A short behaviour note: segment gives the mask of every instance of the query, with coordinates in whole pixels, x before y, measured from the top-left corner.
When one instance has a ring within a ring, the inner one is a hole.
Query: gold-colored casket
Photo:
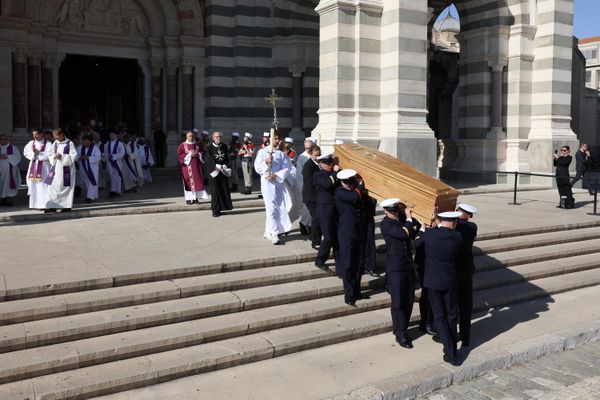
[[[412,209],[414,215],[419,221],[429,222],[433,209],[437,206],[438,212],[451,211],[455,210],[459,192],[455,189],[432,177],[385,153],[357,144],[335,145],[334,154],[342,168],[350,168],[356,170],[362,177],[371,197],[380,200],[396,197]]]

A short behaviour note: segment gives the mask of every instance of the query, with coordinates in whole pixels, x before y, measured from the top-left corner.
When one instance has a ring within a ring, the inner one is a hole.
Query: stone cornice
[[[360,11],[383,12],[383,2],[380,0],[321,0],[315,10],[318,14],[324,14],[336,10]]]

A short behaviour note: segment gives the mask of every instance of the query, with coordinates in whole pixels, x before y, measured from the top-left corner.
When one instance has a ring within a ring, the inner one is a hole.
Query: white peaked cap
[[[337,178],[341,180],[345,180],[353,177],[357,175],[357,173],[355,170],[351,169],[344,169],[337,173]]]
[[[451,211],[447,212],[439,213],[438,216],[440,218],[443,220],[456,220],[460,218],[462,214],[461,212],[455,211]]]
[[[285,140],[286,143],[293,143],[293,138],[289,137],[286,137]]]
[[[339,139],[335,139],[335,140],[334,144],[337,145],[341,145],[345,143],[344,140]]]
[[[198,129],[194,128],[193,127],[192,132],[197,133],[198,133]]]
[[[333,159],[333,155],[330,153],[331,154],[327,154],[319,156],[317,159],[318,162],[322,162],[327,160],[331,160]]]
[[[458,204],[457,208],[473,215],[477,213],[477,209],[473,206],[468,204],[462,203],[463,204]]]
[[[203,133],[201,134],[205,135],[209,135],[209,131],[205,130],[201,132]]]
[[[311,141],[313,144],[316,143],[316,138],[312,137],[307,137],[303,140],[307,141]]]
[[[240,133],[238,132],[232,132],[232,137],[239,137],[240,135]]]
[[[252,138],[252,134],[248,132],[245,132],[244,137],[252,139],[250,138]]]
[[[263,132],[263,137],[270,137],[270,132]]]
[[[380,206],[383,208],[392,208],[396,206],[400,203],[400,199],[398,198],[390,198],[383,200],[380,204]]]

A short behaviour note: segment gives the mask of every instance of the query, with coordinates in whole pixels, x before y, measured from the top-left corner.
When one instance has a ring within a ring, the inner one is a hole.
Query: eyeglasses
[[[566,152],[569,150],[565,149],[561,149],[561,152]]]

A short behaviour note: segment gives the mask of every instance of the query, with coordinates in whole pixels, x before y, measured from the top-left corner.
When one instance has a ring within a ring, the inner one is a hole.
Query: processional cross
[[[271,90],[271,94],[267,97],[264,98],[266,102],[267,102],[272,105],[273,109],[273,121],[272,125],[277,131],[279,122],[277,116],[277,102],[281,101],[282,99],[276,93],[275,89],[273,87]]]

